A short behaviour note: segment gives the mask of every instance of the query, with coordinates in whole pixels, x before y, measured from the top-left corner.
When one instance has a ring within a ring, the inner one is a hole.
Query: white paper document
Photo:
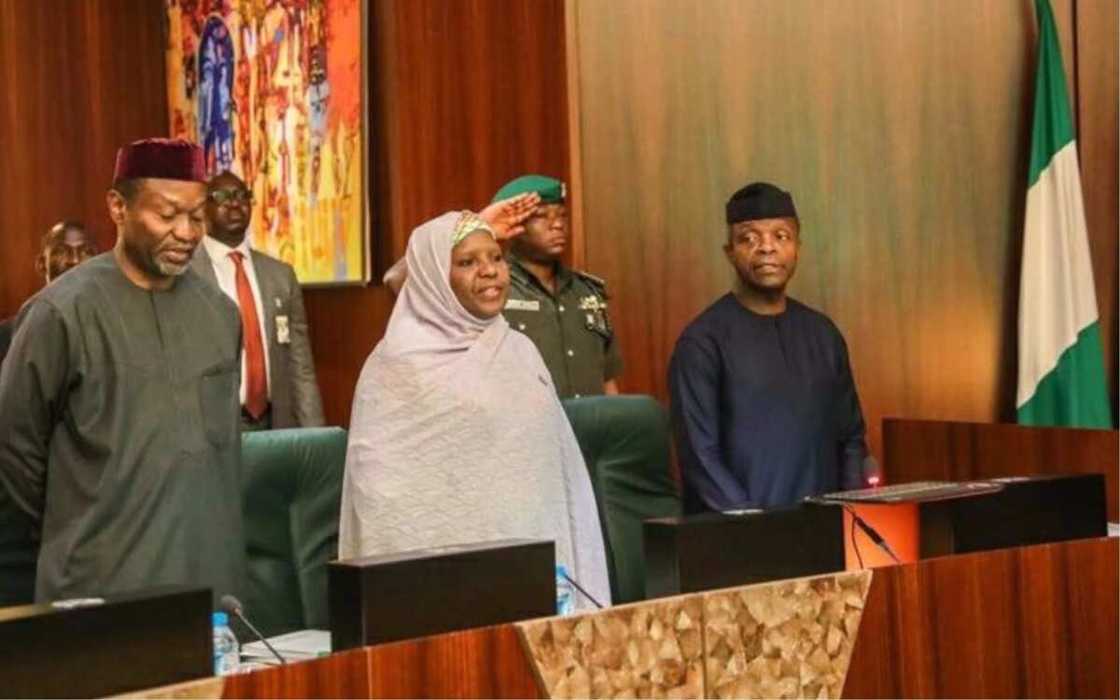
[[[331,636],[329,631],[308,629],[289,633],[267,639],[285,660],[304,660],[329,654],[331,650]],[[258,640],[244,645],[241,650],[241,655],[248,658],[271,659],[275,658],[263,643]]]

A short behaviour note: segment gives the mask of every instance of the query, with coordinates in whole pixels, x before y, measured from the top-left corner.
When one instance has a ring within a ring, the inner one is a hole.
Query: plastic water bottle
[[[239,665],[240,658],[238,641],[228,623],[228,615],[224,612],[214,612],[212,616],[213,632],[213,643],[214,673],[219,676],[237,673]]]
[[[567,571],[564,565],[558,565],[555,567],[556,577],[557,599],[557,615],[568,615],[574,613],[574,593],[573,588],[567,577]]]

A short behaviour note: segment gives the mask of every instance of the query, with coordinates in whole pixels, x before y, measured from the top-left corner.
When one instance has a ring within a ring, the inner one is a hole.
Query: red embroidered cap
[[[152,178],[206,182],[206,177],[203,151],[199,145],[181,139],[151,138],[133,142],[120,148],[117,153],[113,181],[141,178]]]

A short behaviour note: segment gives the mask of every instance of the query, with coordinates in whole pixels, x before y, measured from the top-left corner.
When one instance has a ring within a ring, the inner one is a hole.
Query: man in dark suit
[[[240,394],[242,406],[242,426],[244,430],[320,426],[324,424],[321,400],[317,384],[301,290],[293,268],[288,264],[250,248],[246,234],[251,218],[252,193],[241,179],[228,171],[211,178],[208,187],[206,211],[208,226],[207,236],[194,254],[192,265],[202,276],[218,286],[240,308],[244,338]]]

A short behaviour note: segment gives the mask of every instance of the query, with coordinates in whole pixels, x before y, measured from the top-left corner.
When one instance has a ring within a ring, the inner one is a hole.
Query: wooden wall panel
[[[0,106],[0,150],[5,165],[0,170],[0,209],[5,215],[0,237],[0,319],[10,316],[44,283],[33,267],[41,237],[50,225],[63,218],[79,219],[95,232],[100,248],[107,249],[116,240],[103,197],[111,182],[117,147],[138,138],[165,135],[167,119],[161,15],[163,5],[146,0],[98,0],[92,3],[69,0],[0,0],[0,78],[6,95]]]
[[[403,255],[408,235],[416,225],[447,210],[482,207],[505,181],[529,170],[567,177],[569,154],[565,73],[563,0],[536,0],[530,3],[505,0],[370,0],[374,197],[374,232],[379,241],[376,278],[391,262]],[[348,427],[353,392],[362,364],[383,333],[392,308],[392,297],[383,286],[305,291],[316,364],[328,422]]]
[[[845,3],[640,0],[570,0],[578,50],[582,222],[587,268],[609,281],[626,366],[624,388],[666,398],[666,368],[675,340],[687,323],[731,286],[732,273],[719,248],[725,235],[722,206],[730,193],[752,179],[774,181],[793,191],[803,222],[803,250],[791,294],[835,319],[848,341],[874,452],[880,453],[880,421],[883,415],[981,421],[1012,420],[1014,413],[1018,282],[1036,40],[1033,2],[956,2],[872,0]],[[1075,3],[1054,2],[1071,77]],[[1099,31],[1115,53],[1116,24],[1102,23]],[[1116,173],[1116,157],[1105,154],[1097,167]]]
[[[1118,697],[1117,663],[1120,658],[1118,605],[1120,550],[1114,537],[933,559],[912,565],[876,568],[847,676],[844,697]]]
[[[1120,157],[1118,104],[1120,100],[1120,76],[1117,32],[1120,25],[1120,4],[1112,0],[1078,0],[1076,6],[1076,26],[1077,122],[1083,188],[1105,355],[1114,419],[1119,415],[1117,372],[1118,348],[1118,280],[1117,266],[1120,255],[1120,222],[1117,217],[1120,206],[1120,185],[1117,164]]]

